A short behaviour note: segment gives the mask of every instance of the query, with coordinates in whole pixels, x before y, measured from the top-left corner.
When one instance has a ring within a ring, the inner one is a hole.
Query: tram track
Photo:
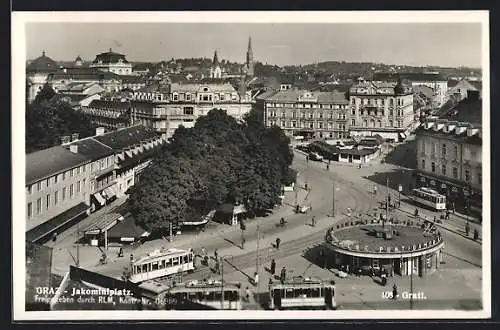
[[[325,230],[323,229],[293,240],[283,242],[280,246],[279,250],[273,247],[267,247],[259,250],[260,257],[259,264],[263,265],[273,259],[279,259],[303,253],[309,247],[313,244],[318,242],[322,242],[325,235]],[[344,184],[348,191],[348,195],[354,200],[353,214],[363,214],[370,210],[374,204],[372,200],[365,191],[353,185],[352,183],[340,178],[336,178],[335,181]],[[240,272],[256,264],[256,259],[257,251],[251,251],[246,253],[233,256],[230,260],[225,261],[233,268],[231,272]],[[184,279],[191,280],[212,277],[214,274],[208,266],[204,266],[185,276]],[[336,222],[342,221],[350,217],[348,216],[344,216],[336,220]],[[244,274],[249,278],[254,274]],[[332,178],[334,175],[330,175]]]

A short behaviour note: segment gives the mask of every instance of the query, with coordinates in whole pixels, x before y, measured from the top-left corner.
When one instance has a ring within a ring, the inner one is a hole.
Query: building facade
[[[103,100],[94,100],[87,105],[80,108],[80,111],[89,117],[92,123],[100,127],[112,130],[125,127],[132,125],[132,117],[131,119],[132,105],[130,102],[111,101]]]
[[[395,82],[399,79],[411,83],[411,87],[422,86],[430,87],[434,92],[433,99],[433,107],[438,108],[445,104],[448,99],[448,82],[439,72],[424,72],[420,73],[412,72],[401,72],[399,73],[385,72],[374,73],[373,80],[376,81],[390,81]]]
[[[432,188],[447,196],[448,200],[463,207],[468,206],[472,212],[480,212],[482,208],[482,139],[481,126],[469,123],[453,121],[445,119],[426,120],[416,132],[417,136],[417,168],[416,185],[419,187],[423,186]]]
[[[398,83],[391,82],[363,81],[351,87],[349,93],[349,104],[350,104],[348,116],[350,134],[353,136],[368,136],[378,134],[386,139],[391,139],[395,141],[403,141],[414,127],[415,119],[413,104],[413,92],[411,88],[402,84],[400,80]]]
[[[282,90],[264,99],[264,121],[266,126],[279,126],[288,136],[298,136],[324,138],[346,138],[349,134],[349,116],[348,101],[343,93],[329,92],[313,92],[305,90],[293,89]]]
[[[136,182],[138,174],[148,165],[157,147],[166,143],[165,135],[158,134],[154,130],[139,126],[130,127],[106,133],[104,128],[97,128],[95,136],[82,139],[78,139],[78,134],[63,137],[61,145],[31,153],[26,155],[26,240],[33,242],[45,242],[55,233],[60,233],[74,224],[87,214],[99,208],[115,197],[120,197],[125,195],[127,189]]]
[[[41,56],[32,61],[26,68],[26,82],[27,100],[30,104],[33,101],[38,93],[48,81],[49,75],[59,70],[57,63],[43,52]]]
[[[105,52],[97,55],[93,62],[92,62],[89,67],[98,69],[102,71],[114,73],[118,75],[132,75],[132,64],[126,60],[125,55],[111,51],[113,50],[109,48],[109,52]]]

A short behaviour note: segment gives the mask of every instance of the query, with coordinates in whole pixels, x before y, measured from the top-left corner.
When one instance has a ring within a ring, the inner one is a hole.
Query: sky
[[[310,23],[131,23],[26,23],[26,43],[27,59],[33,59],[41,55],[42,51],[55,60],[73,60],[79,55],[85,60],[93,60],[96,54],[110,50],[125,54],[128,60],[157,62],[174,58],[199,57],[213,57],[214,50],[218,50],[219,58],[241,63],[245,61],[248,39],[252,37],[254,59],[264,63],[280,65],[295,65],[326,61],[367,62],[417,66],[434,65],[450,67],[466,66],[481,68],[481,23],[324,23],[318,24]]]

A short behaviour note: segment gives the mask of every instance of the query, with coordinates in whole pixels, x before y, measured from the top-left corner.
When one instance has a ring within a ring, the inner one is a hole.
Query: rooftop
[[[450,108],[442,108],[442,111],[440,111],[439,116],[441,118],[456,121],[465,122],[482,125],[482,100],[475,96],[470,95],[469,97],[459,102],[454,106]]]
[[[113,52],[111,48],[108,52],[106,52],[98,54],[92,63],[97,65],[100,61],[102,64],[119,63],[121,59],[122,64],[123,63],[130,63],[126,60],[125,55],[119,53]]]
[[[319,103],[325,103],[346,104],[350,103],[346,98],[344,93],[335,92],[317,92],[319,91],[311,92],[306,90],[302,90],[291,88],[291,89],[280,91],[275,94],[270,96],[266,98],[266,101],[277,102],[288,102],[311,101]]]
[[[416,72],[401,72],[397,73],[389,72],[376,72],[373,76],[373,80],[382,81],[397,81],[398,78],[401,78],[403,80],[408,80],[413,82],[436,81],[443,81],[443,82],[447,81],[442,75],[438,73],[424,72],[420,73]]]
[[[207,88],[207,92],[237,92],[234,88],[230,83],[226,82],[216,83],[212,82],[204,83],[200,82],[198,83],[175,83],[171,84],[171,92],[191,92],[193,93],[205,91],[204,89]]]
[[[441,240],[438,230],[432,233],[416,225],[412,226],[408,226],[404,224],[385,225],[385,229],[379,224],[370,224],[352,225],[348,222],[346,227],[332,228],[327,235],[331,237],[331,244],[348,250],[372,253],[396,253],[409,250],[415,246],[415,250],[425,249],[436,246]],[[398,233],[392,235],[392,239],[386,239],[382,236],[377,237],[376,232],[381,233],[385,231],[395,231]]]
[[[130,108],[131,104],[128,102],[113,101],[99,100],[92,100],[88,106],[90,108],[95,108],[108,109],[117,110],[125,112],[126,111]]]
[[[95,81],[102,80],[110,80],[114,79],[120,82],[121,78],[119,75],[110,72],[106,72],[93,68],[84,68],[78,67],[76,68],[67,68],[65,71],[61,70],[50,74],[49,79],[52,80],[91,80]]]
[[[147,140],[153,138],[158,138],[159,134],[151,128],[146,127],[139,125],[134,126],[121,129],[99,136],[93,138],[101,143],[106,145],[116,151],[121,151],[127,147],[132,146],[142,141]]]
[[[54,174],[88,163],[91,160],[82,153],[73,153],[64,147],[61,145],[37,151],[26,155],[26,172],[25,177],[26,181],[26,185],[31,184],[39,180],[49,177]]]
[[[42,55],[34,60],[26,67],[26,71],[31,73],[44,72],[53,72],[58,70],[59,68],[57,64],[54,60],[44,54],[46,53],[44,52],[43,51]]]

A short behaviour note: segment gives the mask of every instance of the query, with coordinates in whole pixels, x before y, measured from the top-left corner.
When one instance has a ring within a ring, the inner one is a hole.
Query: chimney
[[[70,140],[70,136],[62,136],[61,139],[61,144],[63,145],[67,144],[71,142]]]
[[[104,135],[105,131],[105,128],[103,127],[97,127],[96,130],[96,136],[100,136]]]
[[[71,141],[73,142],[79,139],[79,133],[73,133],[71,136]]]
[[[77,152],[78,154],[78,145],[74,144],[71,144],[70,146],[70,150],[71,152],[76,154]]]

